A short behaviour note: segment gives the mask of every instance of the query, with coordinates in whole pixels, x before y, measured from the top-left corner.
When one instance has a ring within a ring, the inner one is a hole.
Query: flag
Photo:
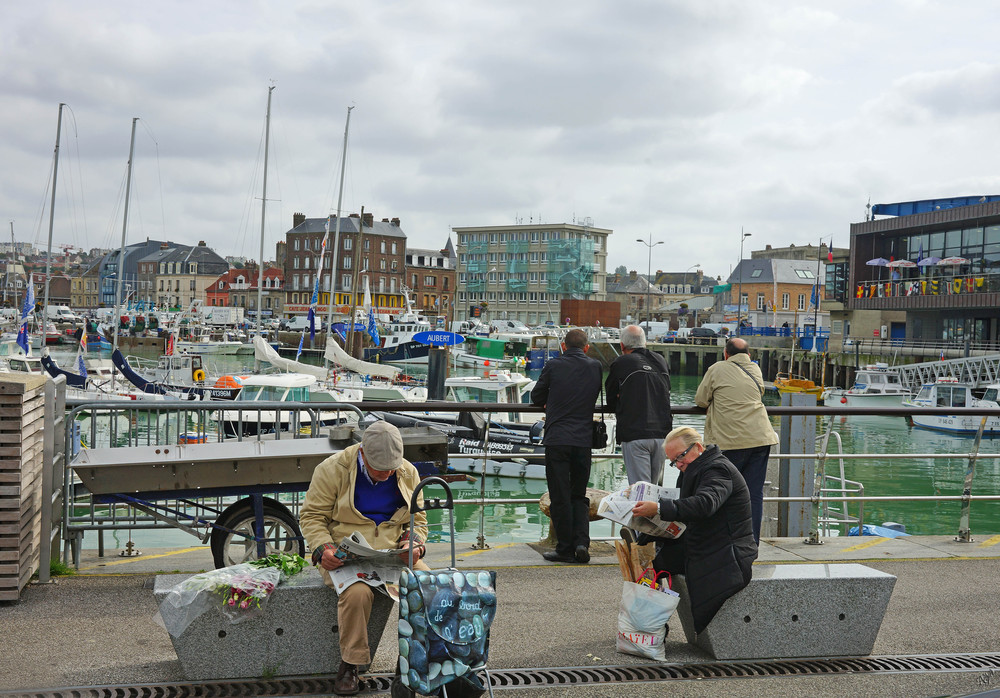
[[[827,258],[828,263],[832,263],[833,261],[833,247],[832,238],[829,246]]]
[[[299,342],[295,360],[298,361],[302,353],[305,333],[303,332],[300,338],[300,342]]]
[[[86,370],[84,358],[81,353],[78,357],[78,365],[79,373],[83,378],[87,378],[87,370]]]
[[[310,337],[310,341],[314,340],[315,336],[315,313],[314,306],[310,305],[308,312],[308,322]]]
[[[945,360],[945,356],[943,348],[940,353],[940,357],[938,358],[942,361]]]
[[[814,284],[811,296],[810,305],[814,307],[818,307],[818,285]]]
[[[172,332],[168,337],[167,341],[166,350],[165,354],[168,356],[172,356],[174,353],[174,336]]]
[[[28,331],[29,315],[34,310],[35,302],[35,296],[32,280],[29,279],[21,315],[20,325],[16,341],[17,345],[25,352],[25,354],[30,356],[30,345]]]
[[[376,346],[380,345],[380,338],[375,319],[375,315],[370,288],[369,279],[366,275],[365,280],[365,287],[363,308],[365,309],[367,320],[367,327],[365,328],[367,332]]]

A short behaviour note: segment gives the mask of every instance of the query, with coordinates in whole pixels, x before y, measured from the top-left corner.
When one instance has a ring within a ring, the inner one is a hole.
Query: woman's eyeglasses
[[[669,461],[669,466],[676,467],[677,462],[681,459],[691,451],[695,444],[692,444],[689,446],[675,458]]]

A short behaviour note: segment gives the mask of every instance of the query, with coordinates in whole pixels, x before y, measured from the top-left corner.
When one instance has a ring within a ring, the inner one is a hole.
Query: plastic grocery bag
[[[679,595],[669,590],[663,591],[636,583],[624,581],[622,598],[618,620],[618,634],[616,646],[617,651],[660,661],[666,661],[664,644],[667,623],[679,603]]]

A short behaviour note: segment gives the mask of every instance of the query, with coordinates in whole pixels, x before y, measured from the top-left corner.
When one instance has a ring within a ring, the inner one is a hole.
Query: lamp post
[[[742,266],[743,256],[743,249],[744,241],[746,238],[751,236],[751,233],[744,233],[741,226],[741,241],[740,250],[739,273],[737,308],[737,336],[741,335],[742,303],[742,290],[743,270]]]
[[[688,268],[684,273],[684,285],[686,290],[687,282],[687,276],[689,271],[693,269],[701,267],[700,263],[697,263]],[[696,326],[696,314],[697,310],[695,308],[693,318],[694,326]]]
[[[651,232],[649,242],[642,239],[637,239],[637,241],[647,246],[648,250],[647,279],[647,297],[646,301],[647,321],[647,335],[651,328],[651,314],[650,305],[651,283],[650,279],[651,271],[651,256],[652,248],[663,243],[663,241],[658,241],[654,243],[652,240],[652,234]]]

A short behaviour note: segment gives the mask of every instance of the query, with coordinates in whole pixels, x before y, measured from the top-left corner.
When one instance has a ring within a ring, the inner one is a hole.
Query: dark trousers
[[[750,496],[754,538],[759,544],[762,517],[763,497],[763,489],[766,477],[767,464],[771,445],[740,449],[724,450],[723,453],[743,476],[748,488]]]
[[[545,450],[546,479],[551,502],[550,511],[551,524],[557,539],[556,551],[559,555],[572,556],[578,546],[589,547],[589,500],[586,494],[591,468],[591,446],[546,445]]]

